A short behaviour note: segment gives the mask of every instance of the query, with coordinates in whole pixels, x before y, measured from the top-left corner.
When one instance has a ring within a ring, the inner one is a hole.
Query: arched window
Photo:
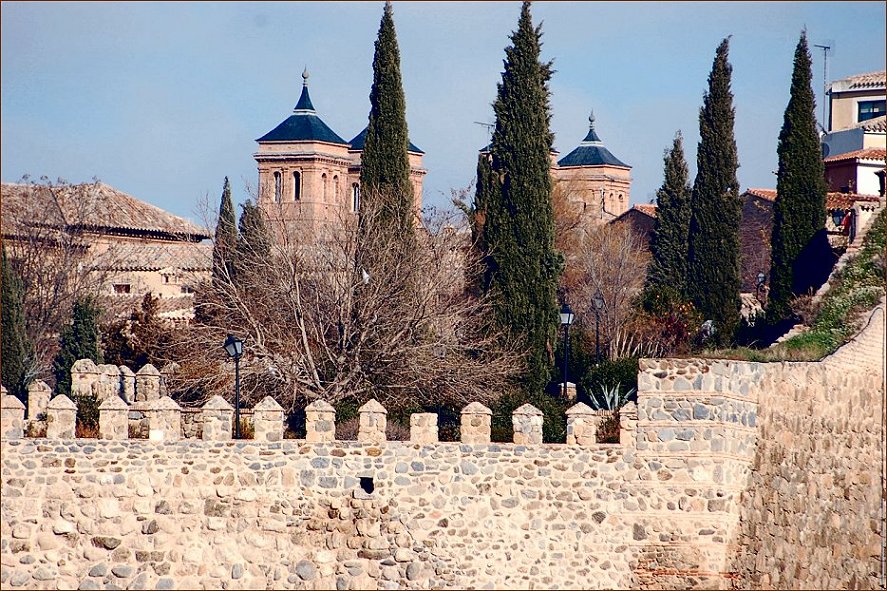
[[[274,171],[274,198],[275,202],[280,203],[282,194],[282,174],[278,171]]]
[[[360,186],[356,183],[352,183],[352,212],[359,212],[360,198]]]
[[[328,181],[327,174],[323,173],[321,178],[322,182],[322,199],[325,203],[327,201],[328,193]]]
[[[334,175],[333,180],[333,198],[338,205],[340,196],[339,189],[339,179],[338,175]]]
[[[301,196],[301,176],[299,171],[293,171],[293,201],[299,201]]]

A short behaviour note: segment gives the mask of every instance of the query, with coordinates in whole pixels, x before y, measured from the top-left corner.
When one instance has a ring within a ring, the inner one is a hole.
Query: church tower
[[[310,98],[308,88],[308,71],[302,73],[303,85],[301,94],[292,114],[275,128],[257,140],[259,147],[254,156],[258,164],[259,182],[258,204],[270,219],[280,240],[282,231],[300,241],[321,237],[321,233],[332,225],[337,227],[358,208],[358,190],[359,169],[356,175],[350,170],[352,162],[348,143],[331,129],[319,118]]]
[[[631,178],[630,173],[631,167],[618,159],[606,148],[594,128],[595,117],[592,111],[589,117],[589,131],[579,146],[558,161],[556,166],[552,168],[552,174],[559,187],[566,192],[568,200],[577,207],[581,214],[581,219],[586,227],[611,221],[629,209]]]

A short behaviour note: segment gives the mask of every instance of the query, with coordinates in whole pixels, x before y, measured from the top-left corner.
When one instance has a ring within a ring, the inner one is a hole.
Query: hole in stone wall
[[[366,493],[369,494],[373,493],[374,489],[374,483],[372,477],[359,477],[359,481],[361,489]]]

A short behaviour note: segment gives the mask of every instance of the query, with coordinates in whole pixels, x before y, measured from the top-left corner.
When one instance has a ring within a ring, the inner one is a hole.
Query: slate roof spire
[[[559,167],[584,166],[598,166],[605,165],[632,168],[617,158],[607,149],[595,130],[595,117],[592,110],[588,118],[589,124],[589,131],[583,140],[577,147],[558,162]]]
[[[299,99],[294,109],[294,113],[304,112],[309,113],[314,113],[316,112],[311,101],[308,90],[308,83],[309,73],[306,66],[303,71],[302,75],[303,81],[303,88]]]

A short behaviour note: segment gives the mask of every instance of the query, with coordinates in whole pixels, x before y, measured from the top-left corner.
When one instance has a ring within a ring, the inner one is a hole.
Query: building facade
[[[308,92],[308,70],[302,73],[303,85],[300,97],[291,115],[272,130],[258,139],[258,150],[254,155],[258,168],[259,183],[258,204],[271,221],[279,240],[289,236],[301,242],[322,239],[327,232],[334,231],[354,215],[360,209],[360,182],[361,156],[367,131],[366,127],[350,141],[346,141],[322,121],[313,105]],[[424,152],[410,142],[408,150],[417,221],[422,207],[423,178],[426,173],[422,163]]]

